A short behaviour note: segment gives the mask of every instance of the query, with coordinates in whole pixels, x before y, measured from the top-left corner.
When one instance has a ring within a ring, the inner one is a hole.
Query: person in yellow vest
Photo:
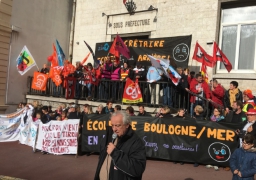
[[[124,62],[123,64],[123,68],[121,70],[121,79],[119,80],[124,81],[125,81],[129,74],[130,68],[129,70],[127,62]]]
[[[243,93],[244,106],[243,107],[242,111],[246,112],[250,109],[253,108],[251,109],[256,109],[256,106],[254,102],[254,96],[252,95],[252,91],[250,89],[246,89]]]

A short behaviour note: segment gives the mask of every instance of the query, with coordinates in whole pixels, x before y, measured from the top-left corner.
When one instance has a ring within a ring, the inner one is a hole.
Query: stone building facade
[[[9,60],[9,51],[11,35],[12,29],[10,21],[11,21],[12,7],[12,0],[1,0],[0,3],[0,113],[6,112],[5,111],[7,107],[5,104],[6,98],[6,80],[8,68]]]
[[[102,1],[98,0],[93,1],[85,0],[77,0],[74,42],[73,51],[73,60],[82,60],[86,55],[89,52],[83,42],[85,39],[89,45],[95,50],[95,43],[112,41],[117,33],[122,37],[137,36],[141,36],[146,35],[150,38],[171,37],[188,35],[192,35],[189,63],[188,64],[191,70],[198,71],[201,64],[192,59],[195,45],[197,41],[205,50],[208,54],[212,55],[213,49],[213,41],[217,42],[221,48],[228,57],[233,65],[232,71],[228,73],[223,66],[218,63],[214,69],[208,68],[208,74],[210,78],[216,78],[225,88],[229,88],[229,82],[233,80],[237,80],[241,89],[251,88],[256,93],[256,86],[251,86],[256,78],[256,45],[256,29],[256,19],[255,15],[256,1],[250,0],[181,0],[150,0],[146,1],[140,0],[133,0],[137,7],[135,12],[132,16],[128,13],[126,8],[121,0],[117,0],[113,1],[109,0]],[[131,28],[119,23],[130,21],[139,20],[141,19],[149,19],[151,26],[134,26]],[[131,0],[127,0],[126,2],[131,2]],[[92,56],[89,60],[92,61]]]

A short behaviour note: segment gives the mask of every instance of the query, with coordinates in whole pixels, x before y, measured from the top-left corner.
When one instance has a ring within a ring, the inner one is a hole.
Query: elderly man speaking
[[[117,112],[112,114],[111,118],[111,122],[113,133],[112,138],[112,142],[107,142],[103,140],[102,142],[106,144],[101,145],[100,151],[100,155],[97,169],[96,171],[95,180],[142,180],[142,175],[145,169],[146,165],[146,155],[145,146],[143,142],[135,133],[132,129],[130,124],[131,122],[130,117],[126,113],[122,111]]]

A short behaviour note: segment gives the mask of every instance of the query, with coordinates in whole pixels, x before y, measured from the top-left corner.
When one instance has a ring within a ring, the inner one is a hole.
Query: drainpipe
[[[74,35],[75,31],[74,30],[75,26],[75,22],[76,8],[76,0],[73,0],[73,4],[72,17],[71,23],[70,38],[69,53],[70,62],[72,63],[73,57],[73,51],[74,39]]]

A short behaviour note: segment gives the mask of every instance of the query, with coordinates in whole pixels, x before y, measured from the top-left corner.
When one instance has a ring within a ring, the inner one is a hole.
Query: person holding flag
[[[152,66],[148,69],[147,76],[147,82],[150,83],[150,92],[151,96],[150,98],[151,104],[159,104],[159,94],[160,90],[159,88],[159,84],[155,83],[160,80],[163,74],[163,72],[159,69],[157,69],[157,68],[153,66],[153,63]]]

